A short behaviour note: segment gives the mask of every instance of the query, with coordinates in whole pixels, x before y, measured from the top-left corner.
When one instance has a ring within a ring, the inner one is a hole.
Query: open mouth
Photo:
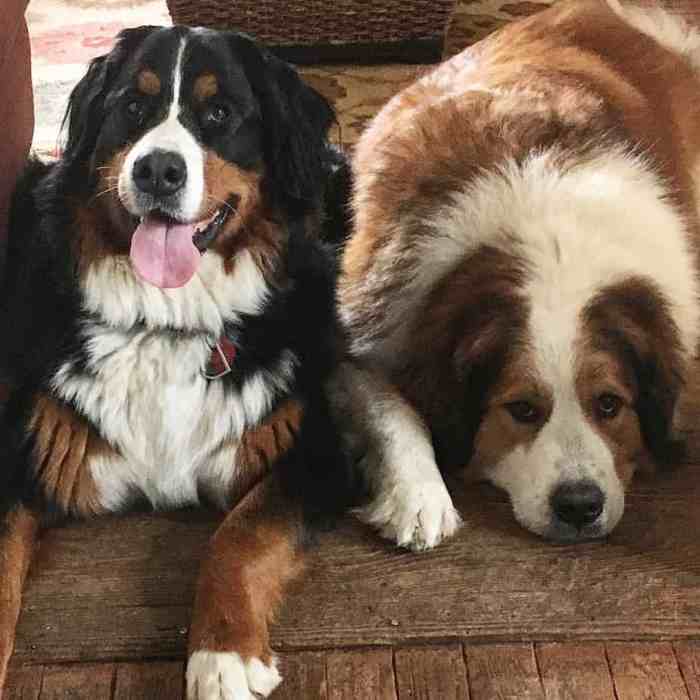
[[[239,199],[234,195],[220,208],[204,219],[194,222],[181,222],[156,210],[149,213],[140,220],[132,236],[130,254],[132,265],[139,276],[146,281],[160,288],[175,288],[183,286],[193,277],[199,266],[201,257],[217,238],[229,218],[236,210],[235,206]]]

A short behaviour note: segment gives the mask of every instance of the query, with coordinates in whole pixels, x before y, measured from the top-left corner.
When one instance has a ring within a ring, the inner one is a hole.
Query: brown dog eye
[[[213,104],[206,109],[203,116],[205,126],[215,127],[223,125],[228,119],[230,115],[230,110],[226,105],[220,104]]]
[[[598,415],[601,419],[608,420],[613,418],[618,415],[623,405],[623,401],[620,397],[610,393],[600,395],[597,399],[597,411]]]
[[[536,406],[526,401],[515,401],[505,406],[515,421],[522,423],[535,423],[539,421],[540,417],[540,412]]]
[[[139,122],[143,119],[144,110],[143,105],[140,101],[136,100],[132,100],[126,105],[126,110],[127,114],[132,121]]]

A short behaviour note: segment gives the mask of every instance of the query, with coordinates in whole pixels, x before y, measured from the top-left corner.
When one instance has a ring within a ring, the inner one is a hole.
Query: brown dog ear
[[[500,376],[504,366],[521,345],[529,313],[528,305],[521,291],[527,274],[525,264],[515,255],[495,247],[484,245],[462,260],[451,273],[436,286],[425,304],[420,320],[412,334],[412,355],[404,370],[401,384],[406,394],[426,419],[431,429],[439,464],[443,467],[466,465],[472,457],[475,439],[484,415],[490,391]]]
[[[674,435],[673,419],[680,393],[683,387],[686,361],[677,327],[670,312],[669,306],[661,292],[651,280],[631,278],[602,290],[590,303],[584,313],[584,322],[589,326],[594,342],[602,348],[618,355],[624,364],[632,370],[636,386],[634,405],[645,445],[658,466],[676,465],[686,460],[686,443]]]
[[[671,345],[664,347],[650,337],[642,339],[637,335],[625,335],[624,329],[609,332],[607,339],[613,341],[627,359],[628,366],[632,367],[637,387],[634,407],[637,414],[644,443],[658,467],[676,466],[685,461],[687,457],[685,441],[674,434],[673,418],[683,384],[682,355]]]

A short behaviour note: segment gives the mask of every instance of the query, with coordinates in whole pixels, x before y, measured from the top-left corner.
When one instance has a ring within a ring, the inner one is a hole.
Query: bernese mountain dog
[[[287,580],[298,571],[307,531],[350,504],[355,491],[323,388],[340,347],[335,308],[335,262],[325,241],[343,219],[342,209],[330,207],[331,193],[344,190],[345,164],[326,138],[335,117],[329,104],[290,67],[241,34],[203,29],[144,27],[122,31],[112,52],[94,60],[70,97],[65,150],[57,163],[31,163],[15,194],[1,315],[1,369],[15,386],[0,423],[0,588],[0,674],[7,666],[34,534],[41,518],[67,516],[79,518],[124,511],[144,501],[154,508],[172,508],[208,501],[229,513],[212,539],[201,568],[189,638],[188,697],[194,700],[267,696],[281,680],[268,639],[268,620]]]
[[[527,529],[553,540],[571,542],[607,536],[623,516],[626,489],[636,469],[683,461],[675,415],[697,348],[700,314],[698,273],[700,141],[700,32],[661,7],[610,0],[569,0],[507,27],[437,67],[392,99],[364,132],[354,155],[354,230],[345,250],[339,287],[341,315],[349,330],[353,356],[365,364],[364,386],[354,399],[385,406],[368,428],[385,436],[374,454],[374,501],[364,514],[394,537],[409,538],[414,513],[422,510],[436,539],[454,530],[455,518],[437,468],[456,469],[468,479],[485,479],[508,492],[516,519]],[[397,514],[408,514],[406,528],[397,530]]]

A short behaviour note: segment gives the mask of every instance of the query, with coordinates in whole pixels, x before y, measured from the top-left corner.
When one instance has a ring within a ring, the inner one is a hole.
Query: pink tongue
[[[141,278],[160,288],[174,288],[183,286],[191,279],[198,267],[201,257],[192,240],[196,224],[182,224],[168,223],[156,217],[146,216],[136,229],[132,238],[130,254],[132,264]]]

